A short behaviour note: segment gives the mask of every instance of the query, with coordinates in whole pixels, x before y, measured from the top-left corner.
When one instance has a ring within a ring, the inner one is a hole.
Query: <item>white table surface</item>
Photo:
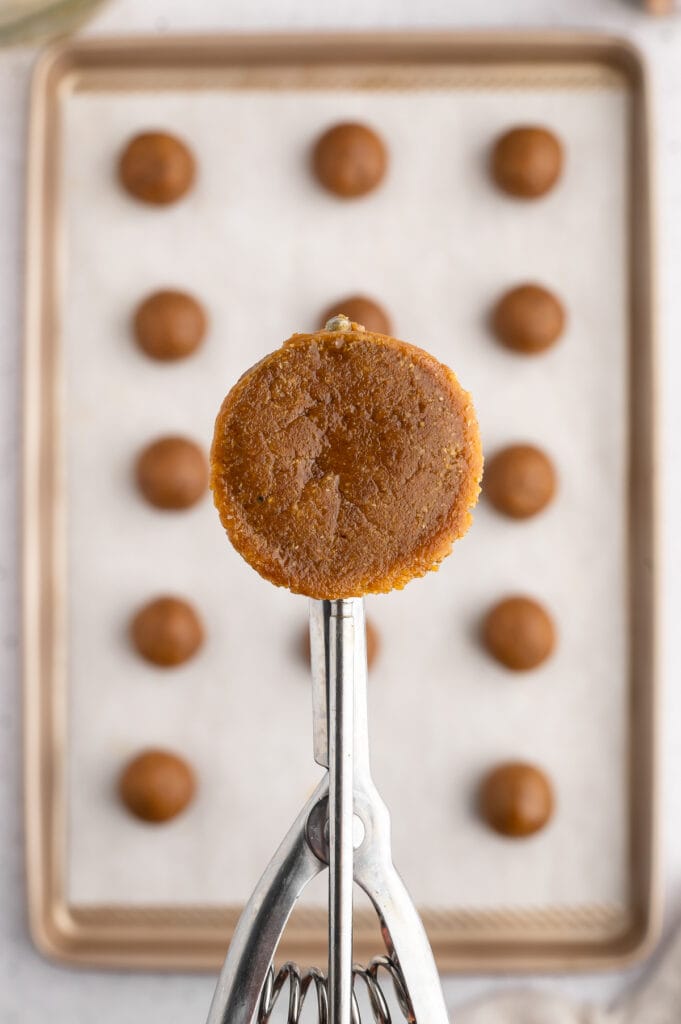
[[[661,524],[664,577],[662,584],[663,637],[661,666],[664,689],[663,708],[663,860],[666,891],[665,934],[681,923],[681,666],[681,654],[674,646],[675,621],[681,613],[681,538],[674,527],[681,519],[681,402],[675,391],[681,376],[681,17],[657,19],[644,15],[632,0],[398,0],[209,0],[112,0],[88,26],[87,35],[138,32],[168,33],[207,30],[303,30],[346,28],[562,27],[607,30],[634,40],[647,57],[652,73],[656,123],[661,382],[660,399],[662,494]],[[30,1024],[47,1018],[52,1023],[198,1024],[206,1018],[214,977],[70,970],[47,963],[34,949],[27,934],[22,853],[21,779],[21,715],[18,577],[21,330],[23,195],[28,82],[36,51],[27,48],[0,52],[0,1021],[4,1024]],[[528,986],[556,991],[581,1001],[605,1006],[633,985],[648,965],[633,970],[591,975],[531,978],[446,978],[444,984],[448,1005],[453,1008],[494,988]]]

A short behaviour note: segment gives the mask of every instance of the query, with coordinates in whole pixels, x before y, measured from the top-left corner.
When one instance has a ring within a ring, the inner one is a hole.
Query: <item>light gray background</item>
[[[651,19],[623,0],[460,0],[353,0],[326,4],[317,0],[199,0],[195,2],[114,0],[87,29],[90,34],[136,31],[174,32],[199,30],[509,26],[601,28],[635,39],[650,61],[657,126],[661,340],[661,404],[663,492],[662,536],[666,577],[663,582],[663,613],[671,628],[663,633],[662,670],[666,689],[664,705],[664,866],[667,889],[667,931],[677,923],[681,906],[681,788],[675,785],[681,770],[681,694],[674,692],[680,657],[673,647],[674,612],[681,610],[681,577],[677,536],[673,529],[681,514],[681,406],[672,390],[681,368],[677,348],[681,325],[681,299],[677,282],[681,271],[681,163],[681,19]],[[45,963],[32,948],[26,930],[22,865],[20,739],[17,492],[20,436],[19,427],[23,198],[27,89],[34,51],[16,50],[0,54],[0,407],[0,1014],[1,1024],[31,1023],[49,1016],[50,1021],[143,1024],[201,1022],[206,1014],[214,979],[192,976],[129,975],[67,970]],[[634,982],[640,970],[591,976],[529,979],[533,987],[552,988],[584,1000],[605,1004]],[[495,987],[520,984],[516,979],[446,979],[446,996],[452,1007]]]

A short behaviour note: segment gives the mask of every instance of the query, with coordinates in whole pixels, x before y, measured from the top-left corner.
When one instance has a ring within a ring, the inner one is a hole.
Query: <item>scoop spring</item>
[[[273,966],[268,969],[257,1013],[257,1024],[268,1024],[284,989],[288,985],[288,1008],[286,1024],[299,1024],[305,999],[312,988],[316,994],[318,1024],[329,1024],[327,976],[320,970],[314,967],[305,972],[295,963],[287,962],[275,973]],[[402,973],[396,960],[384,954],[373,959],[367,967],[355,964],[353,970],[352,1024],[363,1024],[356,992],[358,982],[363,981],[375,1024],[392,1024],[391,1012],[379,976],[379,971],[386,972],[392,982],[396,998],[404,1018],[410,1024],[415,1020]]]

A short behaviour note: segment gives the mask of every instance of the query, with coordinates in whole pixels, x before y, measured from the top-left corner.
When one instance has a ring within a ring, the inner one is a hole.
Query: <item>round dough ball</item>
[[[532,355],[542,352],[552,346],[562,334],[566,320],[564,309],[559,299],[552,293],[541,286],[534,284],[524,284],[505,293],[496,304],[492,314],[492,328],[499,341],[506,347],[519,353]]]
[[[126,146],[120,158],[118,168],[119,180],[128,193],[136,199],[155,205],[164,205],[172,203],[184,196],[192,186],[195,176],[195,163],[193,155],[183,141],[169,133],[153,131],[141,133],[133,138]]]
[[[126,765],[119,778],[119,794],[124,804],[133,815],[146,822],[159,823],[168,821],[180,814],[190,803],[195,791],[195,778],[191,766],[184,760],[171,752],[151,748],[139,754]]]
[[[139,654],[149,662],[162,667],[176,667],[188,661],[201,647],[204,637],[202,624],[194,608],[184,600],[170,596],[163,596],[152,601],[140,609],[134,617],[131,626],[131,635],[133,643]]]
[[[553,621],[547,610],[539,603],[525,596],[513,596],[501,601],[489,611],[484,621],[483,630],[484,643],[491,655],[505,667],[518,671],[529,670],[537,667],[545,661],[555,649],[556,635]]]
[[[555,185],[561,175],[563,166],[563,147],[558,137],[546,128],[535,126],[521,126],[507,132],[497,139],[492,151],[492,173],[497,186],[508,194],[518,198],[531,199],[543,196]]]
[[[208,464],[202,449],[194,442],[183,437],[169,436],[155,441],[142,451],[136,462],[136,479],[141,492],[150,504],[165,510],[180,510],[188,508],[195,504],[203,497],[208,485]]]
[[[375,301],[359,294],[341,299],[327,309],[320,322],[320,329],[323,329],[328,321],[339,314],[344,314],[353,322],[365,327],[368,332],[386,335],[392,335],[392,325],[388,313]]]
[[[383,140],[370,128],[360,123],[341,123],[325,131],[315,145],[313,153],[313,168],[318,181],[329,191],[342,198],[352,198],[362,196],[374,190],[383,180],[387,168],[388,156]]]
[[[147,297],[136,309],[133,325],[135,337],[140,348],[151,358],[161,361],[170,361],[184,358],[192,354],[202,343],[207,328],[207,317],[200,303],[190,294],[176,290],[160,290]]]
[[[541,449],[528,444],[515,444],[502,449],[486,462],[483,485],[483,493],[498,511],[512,518],[525,519],[535,515],[544,509],[553,499],[556,489],[556,474],[552,461]]]
[[[337,599],[390,591],[437,567],[468,528],[478,493],[483,461],[473,404],[450,370],[422,350],[391,338],[349,328],[347,320],[337,330],[296,335],[242,376],[225,399],[217,418],[211,454],[211,485],[221,520],[235,548],[265,579],[312,598]]]
[[[378,631],[371,620],[367,617],[366,622],[366,634],[367,666],[370,670],[381,650],[381,639]],[[309,629],[307,627],[301,637],[301,649],[305,663],[309,666],[311,657]]]
[[[521,762],[509,762],[501,764],[488,773],[482,781],[479,794],[479,804],[482,817],[494,830],[504,836],[518,838],[530,836],[544,827],[551,818],[554,807],[554,796],[550,779],[539,767]]]

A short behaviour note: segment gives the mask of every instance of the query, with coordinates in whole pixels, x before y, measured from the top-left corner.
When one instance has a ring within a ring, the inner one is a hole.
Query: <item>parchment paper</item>
[[[560,474],[560,495],[546,514],[521,524],[507,521],[480,503],[472,530],[438,574],[366,603],[384,644],[369,683],[374,776],[392,812],[395,860],[418,903],[439,908],[624,903],[627,883],[627,725],[625,444],[626,440],[626,92],[615,87],[543,90],[488,88],[407,92],[262,90],[74,95],[66,104],[64,199],[64,412],[68,476],[69,728],[69,896],[74,903],[231,903],[243,901],[320,773],[312,761],[310,686],[298,650],[308,604],[263,582],[230,548],[209,499],[187,513],[163,514],[148,507],[135,491],[130,470],[139,448],[161,434],[180,432],[208,444],[221,398],[245,368],[296,330],[314,329],[322,309],[341,295],[361,290],[380,299],[393,316],[397,335],[421,345],[452,366],[475,398],[487,453],[516,440],[536,441],[552,455]],[[555,782],[559,804],[551,827],[526,842],[496,838],[474,815],[474,792],[481,773],[501,759],[521,757],[543,765]],[[362,201],[341,203],[318,188],[308,175],[308,149],[322,128],[352,117],[376,124],[393,154],[386,186]],[[186,138],[200,161],[197,187],[185,201],[166,209],[147,208],[128,199],[114,180],[116,155],[134,132],[151,127],[167,128]],[[511,125],[535,121],[553,126],[567,145],[567,171],[556,192],[536,203],[514,202],[495,191],[484,169],[489,140]],[[148,827],[132,819],[117,803],[114,780],[127,757],[150,745],[164,745],[190,758],[201,780],[192,809],[166,827]],[[488,605],[512,591],[534,594],[552,610],[560,631],[559,649],[547,666],[519,677],[496,666],[480,648],[475,631]],[[128,329],[132,309],[151,290],[164,286],[186,287],[203,300],[211,316],[211,332],[201,354],[175,365],[157,365],[136,350]],[[554,351],[533,360],[506,353],[489,338],[485,315],[501,290],[526,280],[541,280],[561,295],[569,313],[569,329]],[[175,671],[153,670],[130,650],[126,625],[138,605],[161,592],[181,593],[197,605],[207,625],[207,646],[193,662]]]

